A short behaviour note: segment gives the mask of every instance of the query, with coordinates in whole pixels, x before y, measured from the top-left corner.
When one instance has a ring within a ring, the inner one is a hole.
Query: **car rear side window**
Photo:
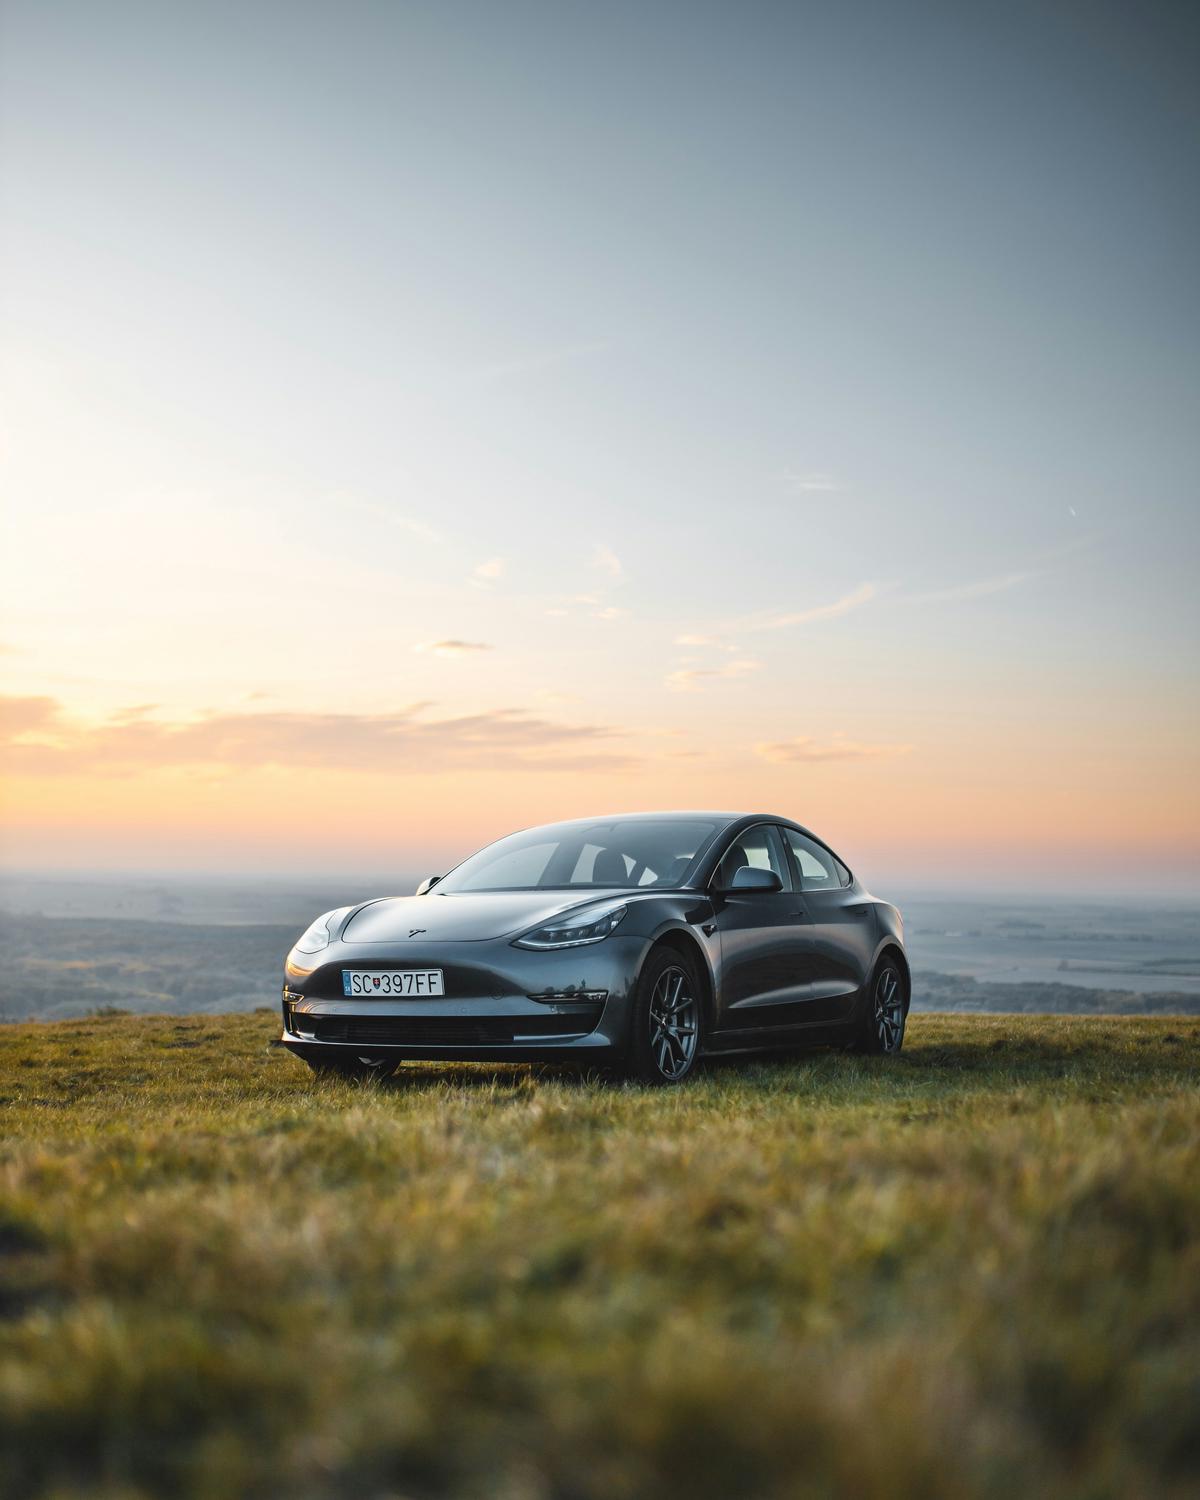
[[[813,840],[793,829],[786,827],[783,831],[801,876],[801,885],[804,890],[825,890],[841,888],[851,883],[850,873],[832,853]]]

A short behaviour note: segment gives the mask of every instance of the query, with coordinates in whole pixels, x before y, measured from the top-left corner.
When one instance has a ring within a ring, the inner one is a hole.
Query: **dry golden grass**
[[[298,1062],[270,1046],[275,1021],[259,1016],[101,1019],[0,1029],[0,1487],[7,1496],[317,1497],[458,1495],[597,1500],[612,1497],[957,1497],[1026,1495],[1184,1497],[1200,1482],[1200,1031],[1196,1020],[914,1016],[904,1056],[891,1062],[836,1055],[714,1065],[680,1091],[658,1092],[515,1068],[415,1066],[392,1086],[313,1081]]]

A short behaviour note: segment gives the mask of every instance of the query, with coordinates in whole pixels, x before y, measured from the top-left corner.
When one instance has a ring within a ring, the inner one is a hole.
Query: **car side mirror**
[[[422,880],[417,887],[415,894],[419,896],[426,894],[443,878],[439,875],[431,875]]]
[[[735,872],[729,887],[730,891],[777,892],[783,891],[782,879],[774,870],[742,865]]]

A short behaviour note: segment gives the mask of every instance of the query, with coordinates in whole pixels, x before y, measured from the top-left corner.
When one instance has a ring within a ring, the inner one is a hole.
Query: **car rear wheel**
[[[877,1055],[891,1055],[899,1052],[903,1044],[908,1007],[906,981],[896,959],[885,958],[878,965],[872,977],[861,1015],[856,1050]]]
[[[632,1009],[628,1070],[631,1077],[650,1085],[678,1085],[693,1072],[700,1049],[702,1025],[701,988],[692,963],[674,949],[665,948],[652,951],[641,972]]]

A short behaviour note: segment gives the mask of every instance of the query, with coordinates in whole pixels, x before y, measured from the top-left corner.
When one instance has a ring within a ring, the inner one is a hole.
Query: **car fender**
[[[871,970],[872,975],[885,952],[890,951],[898,954],[905,978],[911,1004],[912,986],[911,970],[904,942],[902,921],[898,912],[894,908],[881,905],[876,907],[876,922],[878,936],[872,959]]]
[[[715,1019],[719,989],[720,955],[719,936],[705,932],[702,924],[711,919],[713,914],[713,904],[707,896],[698,894],[682,897],[673,909],[666,911],[650,931],[639,964],[639,969],[652,948],[673,934],[678,934],[687,941],[689,952],[698,953],[703,964],[708,993],[707,998],[708,1013],[706,1020],[710,1023]]]

